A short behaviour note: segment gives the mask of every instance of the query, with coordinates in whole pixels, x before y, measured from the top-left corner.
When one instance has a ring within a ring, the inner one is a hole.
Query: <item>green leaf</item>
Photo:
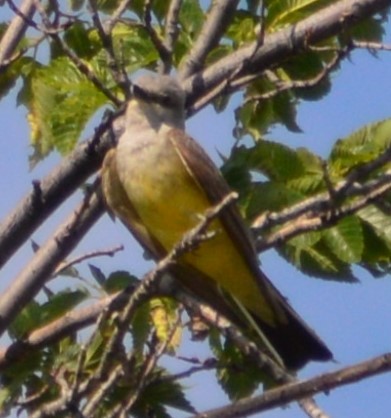
[[[169,4],[166,0],[155,0],[151,2],[151,9],[154,17],[160,22],[163,20],[167,13]],[[132,0],[130,3],[129,8],[136,13],[139,18],[143,20],[144,14],[145,0]]]
[[[304,233],[290,239],[289,241],[289,245],[294,247],[296,248],[296,252],[308,249],[312,247],[320,241],[322,237],[322,233],[319,231],[313,231]]]
[[[50,322],[62,316],[66,313],[70,311],[78,305],[88,297],[89,293],[84,289],[75,290],[75,291],[65,289],[52,296],[50,300],[42,305],[40,308],[40,324],[41,326]]]
[[[391,217],[387,215],[377,207],[374,205],[369,205],[357,212],[358,217],[364,221],[368,225],[372,228],[375,234],[391,249]]]
[[[363,236],[361,225],[361,223],[356,216],[348,216],[339,221],[337,225],[324,231],[323,236],[327,246],[341,261],[348,263],[358,263],[361,259],[364,247]]]
[[[249,42],[253,41],[256,37],[256,33],[255,28],[258,22],[256,18],[253,14],[243,10],[238,10],[235,14],[229,27],[227,31],[226,36],[233,41],[233,44],[235,48]]]
[[[303,248],[291,245],[290,241],[286,246],[277,249],[286,260],[290,262],[305,274],[311,276],[329,280],[334,280],[353,283],[358,281],[348,264],[343,262],[332,253],[330,249],[320,241],[318,243],[312,246]]]
[[[122,0],[97,0],[97,5],[99,10],[107,14],[112,14],[118,7],[121,1]]]
[[[274,181],[286,181],[300,176],[305,173],[305,167],[299,155],[292,149],[279,143],[270,141],[262,140],[255,145],[255,146],[248,150],[248,163],[251,168],[262,173],[270,179]]]
[[[264,182],[260,183],[253,183],[246,194],[241,201],[241,206],[244,210],[246,219],[251,219],[263,213],[271,211],[279,211],[288,206],[300,201],[303,197],[303,195],[287,187],[283,184],[278,182]]]
[[[110,294],[115,293],[124,289],[130,286],[137,286],[139,280],[134,276],[130,274],[126,271],[117,271],[110,274],[103,284],[103,288]]]
[[[345,34],[343,32],[341,36],[343,39],[346,35],[350,40],[352,38],[358,41],[371,42],[381,42],[385,34],[385,27],[384,25],[387,19],[381,17],[375,16],[371,16],[348,29]]]
[[[253,361],[246,356],[239,350],[235,344],[226,339],[222,351],[218,352],[216,373],[218,381],[225,392],[231,400],[237,400],[244,397],[249,396],[258,388],[259,384],[268,382],[267,376],[255,365]]]
[[[257,95],[264,93],[264,88],[262,81],[258,81],[247,88],[247,91],[245,96],[248,100],[245,104],[236,109],[235,114],[236,124],[234,133],[237,139],[247,134],[251,135],[255,141],[259,141],[266,132],[274,125],[281,122],[288,129],[293,132],[301,132],[301,131],[295,120],[296,116],[295,101],[293,94],[291,92],[285,91],[269,99],[258,100]]]
[[[221,171],[225,179],[231,188],[241,194],[244,194],[250,186],[251,182],[251,176],[247,165],[248,153],[247,149],[244,147],[235,147],[232,151],[231,156],[226,160],[221,168]]]
[[[323,8],[327,5],[332,3],[332,0],[274,0],[269,2],[266,17],[266,24],[269,30],[275,30],[280,27],[288,24],[292,24],[306,17]]]
[[[391,144],[391,118],[383,121],[367,125],[347,137],[336,142],[329,157],[329,172],[335,176],[340,176],[345,175],[353,168],[360,164],[366,163],[377,157],[387,149]]]
[[[28,333],[39,326],[41,317],[41,313],[39,304],[35,301],[31,301],[19,314],[14,320],[10,326],[8,331],[12,339],[21,339],[25,338]]]
[[[64,154],[72,150],[86,124],[96,110],[108,101],[105,95],[101,92],[82,74],[78,70],[68,58],[60,58],[52,61],[48,66],[37,70],[32,81],[32,97],[30,105],[30,122],[34,127],[36,135],[32,143],[36,157],[41,158],[47,155],[50,150],[55,148]]]
[[[84,5],[85,1],[86,0],[68,0],[68,2],[70,6],[71,10],[75,12],[81,10]]]
[[[198,34],[201,29],[204,22],[204,12],[200,5],[199,0],[184,0],[181,7],[179,15],[179,22],[181,26],[181,31],[187,33],[190,37],[192,39],[196,38]]]
[[[145,303],[138,307],[134,314],[132,319],[131,332],[133,339],[133,345],[135,350],[142,352],[145,344],[151,331],[152,325],[150,311],[150,307],[149,303]]]
[[[375,268],[387,269],[391,262],[391,249],[389,245],[377,234],[371,224],[365,223],[367,222],[362,222],[362,227],[364,242],[364,249],[362,259],[364,263],[371,265]]]
[[[89,263],[88,266],[93,277],[97,282],[99,285],[103,287],[104,286],[106,281],[106,277],[100,268],[97,267]]]
[[[64,33],[64,40],[71,49],[76,53],[79,58],[84,59],[89,59],[96,55],[102,47],[100,40],[88,35],[92,31],[86,28],[82,22],[76,22]]]
[[[146,386],[134,407],[136,414],[139,409],[146,411],[150,409],[146,406],[151,406],[153,410],[162,406],[163,405],[167,406],[189,413],[194,414],[196,411],[189,401],[188,401],[183,392],[183,387],[174,380],[164,379],[164,377],[170,377],[169,373],[163,369],[160,368],[155,371],[159,375],[150,384]],[[159,377],[163,378],[163,380],[159,382]]]
[[[328,55],[310,51],[299,55],[283,63],[281,67],[278,69],[278,73],[285,82],[299,81],[301,82],[310,81],[320,74],[324,69],[324,65],[328,62],[332,56],[329,52]],[[322,81],[311,87],[303,88],[302,87],[293,89],[295,96],[308,100],[318,100],[327,94],[331,89],[330,77],[326,76]]]

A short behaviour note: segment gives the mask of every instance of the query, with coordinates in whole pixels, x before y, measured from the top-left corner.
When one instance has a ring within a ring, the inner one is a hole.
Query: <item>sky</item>
[[[355,272],[362,282],[358,284],[347,284],[305,277],[271,250],[261,255],[262,268],[305,320],[313,327],[334,353],[335,363],[313,363],[300,372],[299,377],[306,378],[337,369],[391,351],[390,312],[391,278],[374,279],[358,268]],[[344,137],[365,124],[391,117],[391,52],[380,52],[377,59],[365,51],[355,51],[339,72],[334,75],[332,92],[319,102],[303,102],[299,107],[298,122],[304,133],[294,135],[279,127],[273,130],[269,137],[293,147],[304,146],[325,157],[337,139]],[[30,188],[32,180],[40,178],[59,162],[60,156],[53,155],[33,170],[29,171],[27,156],[29,152],[29,132],[25,109],[15,107],[15,95],[13,94],[0,102],[0,222]],[[389,416],[391,405],[389,390],[391,383],[391,374],[384,374],[316,397],[319,406],[332,417],[352,417],[359,418]],[[120,224],[114,223],[105,215],[95,226],[73,254],[81,255],[88,251],[113,247],[121,243],[125,244],[125,250],[114,258],[100,259],[95,262],[106,273],[116,270],[131,268],[133,274],[144,274],[150,266],[143,261],[142,251]],[[232,143],[233,114],[230,110],[217,116],[210,107],[189,120],[187,127],[189,133],[203,145],[218,164],[218,153],[228,154]],[[226,397],[215,387],[213,374],[201,373],[186,383],[191,394],[190,400],[200,409],[204,410],[227,403]],[[23,247],[0,273],[0,291],[7,285],[31,256],[32,252],[29,244]],[[56,228],[78,201],[77,197],[73,197],[42,227],[32,237],[41,244]],[[297,418],[305,416],[296,405],[292,404],[286,408],[266,412],[262,416],[273,418]],[[210,354],[200,344],[186,343],[179,354],[205,359]],[[386,41],[391,44],[391,27],[388,23]],[[165,364],[172,365],[174,360],[166,359]],[[65,280],[58,285],[68,285]],[[180,413],[176,417],[186,416]]]

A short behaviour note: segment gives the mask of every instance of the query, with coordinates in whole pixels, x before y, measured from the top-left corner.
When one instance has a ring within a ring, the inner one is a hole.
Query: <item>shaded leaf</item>
[[[103,287],[104,286],[106,281],[106,277],[100,268],[99,268],[92,264],[88,263],[88,266],[91,273],[93,277],[97,282],[99,285]]]
[[[130,274],[126,271],[117,271],[110,274],[105,281],[103,285],[104,289],[109,293],[114,293],[122,290],[130,286],[135,287],[140,281],[134,276]]]
[[[283,184],[278,182],[264,182],[260,183],[253,183],[252,185],[241,202],[241,206],[244,210],[246,219],[252,220],[253,218],[262,214],[263,213],[271,211],[279,211],[288,206],[300,201],[303,197],[303,195],[287,187]]]
[[[40,325],[41,313],[39,304],[35,301],[31,301],[17,316],[12,323],[8,329],[9,335],[14,339],[23,339],[28,333],[36,328]]]
[[[280,253],[286,260],[290,262],[301,271],[307,275],[324,279],[341,281],[346,282],[357,282],[357,280],[348,264],[343,262],[338,258],[320,241],[316,244],[305,248],[288,245],[278,249]]]
[[[216,374],[219,382],[222,388],[231,400],[237,400],[244,397],[249,396],[256,390],[261,383],[269,383],[267,376],[255,365],[253,361],[243,354],[234,343],[229,340],[226,340],[221,350],[216,351],[217,363]]]
[[[358,217],[366,223],[373,228],[374,233],[391,249],[391,217],[387,215],[374,205],[369,205],[357,212]]]
[[[75,307],[87,298],[89,295],[88,291],[84,289],[74,290],[76,291],[68,290],[63,290],[53,295],[49,301],[40,306],[40,325],[46,324],[60,317]]]
[[[259,142],[253,147],[247,151],[248,155],[248,163],[251,168],[256,170],[267,176],[270,179],[276,181],[286,181],[300,176],[305,173],[305,167],[299,155],[292,149],[279,143],[264,140]]]
[[[348,263],[357,263],[361,260],[364,247],[363,237],[360,220],[355,216],[348,216],[339,221],[337,225],[326,230],[323,234],[324,239],[330,250],[342,261]]]

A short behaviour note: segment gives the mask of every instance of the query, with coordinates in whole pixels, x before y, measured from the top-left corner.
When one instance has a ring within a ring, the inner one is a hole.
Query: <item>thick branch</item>
[[[240,400],[234,404],[208,411],[192,417],[193,418],[238,418],[265,411],[285,404],[294,401],[323,392],[327,392],[338,387],[353,383],[391,370],[391,352],[364,362],[329,373],[324,374],[308,380],[289,384],[270,390],[259,396]]]
[[[236,77],[243,77],[244,75],[260,73],[264,70],[299,53],[317,43],[339,33],[357,23],[382,10],[391,4],[388,0],[341,0],[328,7],[295,24],[265,36],[263,43],[254,53],[256,41],[239,49],[208,67],[200,73],[189,76],[184,83],[189,96],[189,103],[193,103],[194,111],[198,110],[196,102],[207,92],[214,87],[228,79],[234,72]],[[236,74],[237,68],[243,68],[240,72]]]
[[[60,318],[34,331],[23,341],[17,341],[5,348],[0,348],[0,370],[3,370],[36,350],[56,342],[85,327],[93,324],[101,313],[115,300],[116,306],[120,306],[119,301],[125,302],[124,298],[120,297],[116,294],[102,299],[90,306],[77,309],[64,315]]]
[[[180,79],[185,79],[197,72],[203,67],[206,57],[211,50],[219,43],[220,39],[230,22],[239,2],[238,0],[215,0],[209,13],[208,14],[206,21],[197,39],[190,52],[183,62],[183,66],[179,72]]]
[[[25,19],[18,15],[16,15],[9,26],[1,39],[0,44],[0,68],[3,63],[9,60],[14,52],[18,44],[24,35],[29,25],[28,24]],[[31,19],[35,12],[35,4],[34,0],[25,0],[20,7],[21,12],[30,19]]]
[[[39,187],[34,189],[17,207],[14,211],[0,226],[0,268],[25,241],[32,232],[78,187],[99,167],[105,153],[111,144],[109,139],[106,135],[104,138],[93,140],[80,146],[57,168],[47,177],[39,183]],[[295,28],[289,27],[266,37],[263,45],[252,60],[252,66],[258,66],[259,70],[284,59],[288,56],[298,52],[297,47],[311,41],[320,40],[338,32],[343,22],[347,26],[352,23],[350,17],[354,16],[357,21],[361,20],[381,10],[390,3],[385,0],[360,0],[359,7],[353,7],[357,2],[350,0],[341,0],[331,7],[323,11],[317,13],[297,24]],[[248,58],[253,52],[253,44],[242,48],[214,64],[203,72],[188,79],[185,83],[188,98],[188,105],[193,107],[192,113],[197,111],[194,102],[207,93],[211,87],[218,84],[241,64],[241,60]],[[126,5],[127,1],[120,4]],[[214,98],[210,97],[209,102]]]
[[[15,317],[32,298],[38,293],[45,282],[54,272],[60,261],[65,258],[76,245],[92,225],[97,221],[104,211],[103,204],[94,192],[94,194],[86,198],[79,207],[64,224],[60,226],[57,232],[37,252],[30,263],[28,263],[16,279],[12,280],[9,286],[0,296],[0,335],[4,332]]]
[[[99,168],[105,153],[114,143],[111,133],[114,116],[101,123],[93,138],[81,144],[68,156],[47,176],[43,180],[33,182],[33,187],[31,191],[17,206],[13,211],[0,225],[0,268],[56,208],[58,207]]]

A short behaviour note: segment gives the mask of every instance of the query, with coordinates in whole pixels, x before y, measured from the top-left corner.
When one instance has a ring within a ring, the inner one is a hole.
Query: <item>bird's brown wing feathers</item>
[[[277,289],[260,269],[257,255],[249,232],[236,206],[230,205],[223,209],[220,218],[227,232],[245,259],[253,274],[263,295],[268,295],[268,299],[276,311],[278,317],[282,318],[281,323],[276,327],[271,327],[263,322],[261,318],[256,318],[266,335],[284,360],[287,366],[294,369],[299,368],[309,360],[327,360],[332,358],[332,354],[325,345],[299,316]],[[209,157],[196,141],[179,130],[173,129],[169,135],[172,140],[189,172],[197,181],[212,205],[218,204],[230,191],[229,187],[219,171]]]

